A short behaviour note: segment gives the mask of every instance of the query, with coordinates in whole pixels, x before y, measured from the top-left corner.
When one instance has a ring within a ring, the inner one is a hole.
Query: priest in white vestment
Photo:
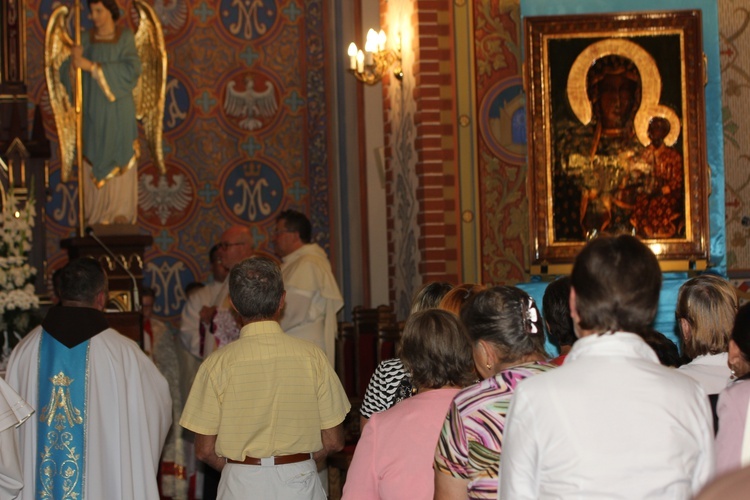
[[[181,313],[180,338],[186,349],[197,358],[202,359],[212,352],[215,343],[211,326],[213,318],[218,308],[228,299],[228,289],[225,280],[229,270],[225,267],[221,258],[219,245],[214,245],[209,252],[210,263],[213,280],[202,287],[190,293]]]
[[[108,327],[103,311],[108,295],[106,276],[96,260],[84,258],[72,261],[61,271],[61,290],[62,306],[51,308],[41,325],[31,332],[16,346],[9,360],[7,381],[24,399],[37,408],[37,412],[20,430],[19,439],[24,488],[19,498],[29,500],[39,498],[76,498],[80,500],[158,499],[157,472],[160,455],[172,418],[172,405],[167,382],[137,344]]]
[[[288,335],[313,342],[325,352],[331,364],[335,367],[335,341],[337,330],[337,313],[343,306],[344,302],[332,271],[331,265],[325,252],[319,245],[311,242],[311,225],[305,214],[292,210],[286,210],[277,217],[274,239],[275,250],[282,259],[281,267],[286,293],[286,303],[280,322],[282,328]]]

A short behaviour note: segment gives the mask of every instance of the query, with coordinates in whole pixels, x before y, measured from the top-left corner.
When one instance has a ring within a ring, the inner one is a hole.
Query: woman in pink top
[[[473,368],[472,348],[468,337],[457,318],[449,312],[438,310],[429,310],[411,315],[404,328],[401,357],[405,366],[411,373],[413,386],[418,390],[416,395],[399,403],[386,411],[372,416],[359,441],[349,470],[343,492],[344,500],[392,499],[433,499],[434,481],[432,466],[434,450],[447,409],[458,390],[472,383],[476,378]]]
[[[733,375],[737,380],[720,394],[717,409],[719,422],[716,440],[716,474],[720,475],[750,464],[750,420],[748,414],[750,403],[750,304],[746,304],[740,308],[735,321],[729,346],[728,363]]]

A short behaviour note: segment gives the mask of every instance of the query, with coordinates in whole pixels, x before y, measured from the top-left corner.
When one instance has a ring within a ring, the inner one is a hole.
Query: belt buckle
[[[274,466],[275,464],[275,457],[265,457],[260,459],[261,462],[261,466]]]

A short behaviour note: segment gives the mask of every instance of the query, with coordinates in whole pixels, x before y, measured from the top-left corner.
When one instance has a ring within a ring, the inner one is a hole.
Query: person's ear
[[[577,309],[577,299],[575,289],[571,288],[569,298],[569,303],[570,315],[574,323],[577,324],[580,320]]]
[[[103,290],[98,293],[95,298],[94,303],[96,309],[100,311],[104,311],[108,302],[109,295],[107,290]]]
[[[276,315],[279,319],[281,316],[282,311],[285,305],[285,301],[286,291],[284,290],[281,297],[277,311]]]
[[[691,336],[691,328],[689,323],[687,319],[685,318],[681,318],[679,319],[680,325],[680,330],[684,341],[686,342],[690,340]]]
[[[495,349],[486,341],[481,338],[478,342],[479,348],[485,365],[493,366],[499,361],[496,354]]]

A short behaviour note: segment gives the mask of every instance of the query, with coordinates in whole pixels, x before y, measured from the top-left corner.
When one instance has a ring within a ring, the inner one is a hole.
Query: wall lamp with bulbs
[[[349,65],[349,71],[360,81],[372,86],[379,82],[390,68],[396,64],[393,70],[394,77],[399,81],[403,79],[400,36],[398,37],[394,49],[386,49],[386,35],[382,29],[378,34],[371,28],[367,34],[364,51],[358,49],[354,41],[348,47]]]

